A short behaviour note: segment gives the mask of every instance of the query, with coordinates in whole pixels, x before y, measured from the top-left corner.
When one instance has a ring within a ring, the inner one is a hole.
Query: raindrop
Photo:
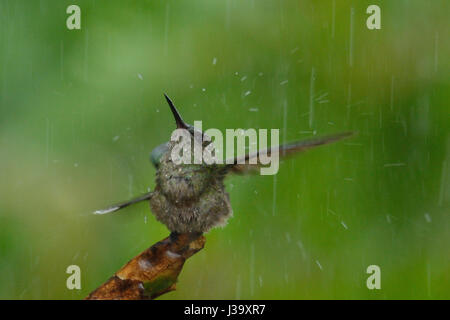
[[[170,257],[168,258],[176,259],[181,257],[181,255],[176,253],[169,250],[167,251],[166,252],[166,256]]]
[[[139,259],[138,262],[140,268],[145,270],[148,269],[152,268],[153,267],[151,263],[150,262],[150,261],[143,259]]]
[[[289,244],[291,242],[291,238],[290,233],[287,232],[285,235],[286,236],[286,240]]]
[[[320,270],[323,270],[323,268],[319,261],[317,260],[315,261]]]
[[[397,167],[404,166],[407,164],[403,163],[388,163],[383,165],[385,166],[383,167]]]

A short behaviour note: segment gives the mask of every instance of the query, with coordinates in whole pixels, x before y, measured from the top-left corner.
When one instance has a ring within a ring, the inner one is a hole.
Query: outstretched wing
[[[92,213],[100,215],[109,213],[114,212],[131,205],[142,201],[150,199],[152,196],[153,192],[150,192],[143,195],[128,201],[117,204],[105,209],[93,211],[95,212]]]
[[[345,132],[338,134],[320,137],[316,137],[308,139],[266,149],[234,158],[231,164],[226,165],[227,171],[232,173],[241,174],[256,170],[262,166],[259,158],[261,154],[269,156],[275,153],[279,153],[279,158],[284,158],[307,150],[322,145],[329,144],[354,135],[354,132]],[[250,164],[248,160],[257,158],[257,164]]]

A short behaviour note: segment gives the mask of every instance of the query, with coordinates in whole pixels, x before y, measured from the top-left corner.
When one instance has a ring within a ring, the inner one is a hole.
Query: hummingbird
[[[258,160],[260,154],[271,155],[276,153],[283,158],[296,154],[321,145],[332,143],[351,136],[354,132],[345,132],[332,135],[307,139],[272,147],[229,159],[223,164],[207,164],[203,161],[199,164],[177,164],[172,161],[171,152],[176,142],[170,141],[162,144],[153,149],[150,156],[151,161],[156,169],[156,185],[154,190],[128,201],[117,204],[106,209],[94,211],[94,214],[104,214],[114,212],[142,201],[149,201],[151,209],[157,220],[164,224],[173,233],[205,233],[215,227],[224,226],[233,213],[229,196],[225,189],[224,180],[229,174],[247,174],[262,166]],[[184,129],[188,131],[192,140],[200,135],[205,136],[204,132],[199,132],[197,128],[185,122],[170,98],[164,94],[166,100],[174,117],[177,129]],[[201,148],[206,148],[212,141],[205,138]]]

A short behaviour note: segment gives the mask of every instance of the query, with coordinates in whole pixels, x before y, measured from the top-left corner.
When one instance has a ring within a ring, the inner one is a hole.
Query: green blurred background
[[[280,128],[280,139],[286,141],[349,130],[359,131],[357,138],[320,148],[281,163],[277,176],[230,177],[226,182],[235,214],[226,227],[208,232],[206,248],[190,259],[181,273],[177,290],[161,299],[340,299],[450,298],[450,236],[449,223],[450,185],[450,122],[448,102],[450,95],[449,1],[279,1],[132,1],[0,0],[0,299],[82,299],[134,256],[169,233],[167,229],[155,220],[146,202],[112,215],[94,216],[89,212],[154,188],[155,170],[148,161],[150,150],[169,138],[175,124],[161,93],[166,92],[173,98],[186,121],[203,120],[203,128]],[[66,29],[66,8],[75,2],[82,11],[81,31]],[[82,290],[66,289],[66,267],[73,264],[81,266]],[[366,268],[373,264],[381,267],[381,290],[366,289]],[[366,8],[371,4],[380,5],[382,30],[368,30]]]

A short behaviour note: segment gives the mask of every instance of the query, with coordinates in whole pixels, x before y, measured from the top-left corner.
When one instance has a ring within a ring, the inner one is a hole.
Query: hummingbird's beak
[[[177,128],[181,128],[186,129],[188,128],[188,126],[183,120],[180,115],[178,111],[168,96],[164,93],[167,103],[168,103],[173,114],[176,122]]]

